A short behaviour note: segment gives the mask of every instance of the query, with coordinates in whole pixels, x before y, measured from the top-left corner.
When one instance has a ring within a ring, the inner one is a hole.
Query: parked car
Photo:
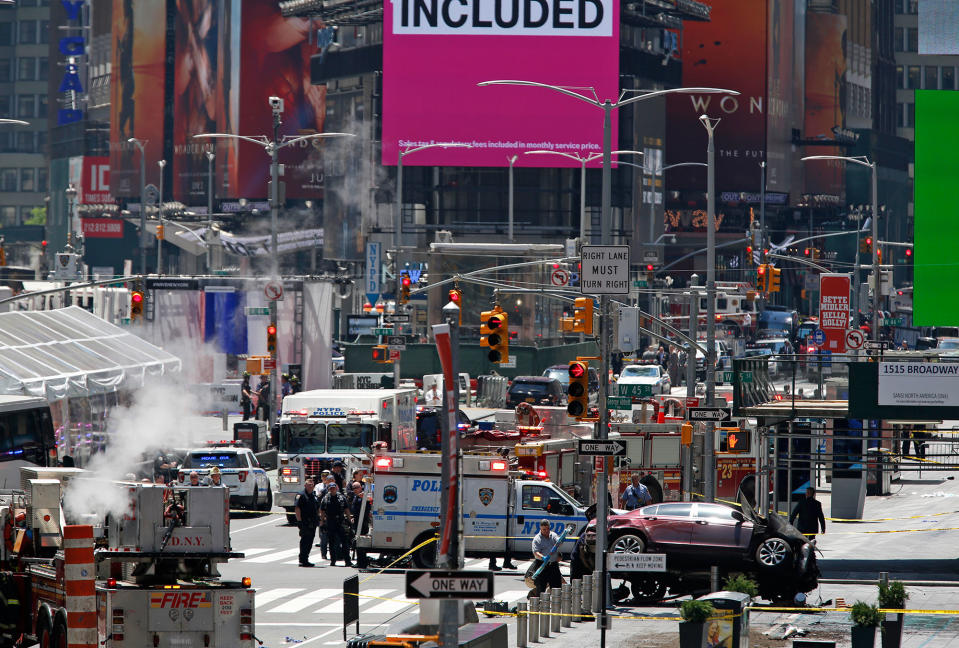
[[[940,356],[959,356],[959,337],[943,337],[938,339],[938,343],[936,348],[940,351]]]
[[[669,375],[659,364],[638,364],[624,367],[617,382],[617,385],[649,385],[652,389],[652,394],[656,395],[661,394],[669,395],[671,390],[671,383]]]
[[[796,594],[809,592],[817,587],[819,571],[815,555],[815,541],[810,541],[777,513],[764,518],[756,514],[745,498],[741,497],[742,511],[720,504],[698,502],[663,502],[609,517],[608,531],[610,553],[661,553],[666,555],[666,572],[620,572],[635,600],[645,603],[661,600],[667,595],[677,596],[708,587],[711,566],[718,566],[721,574],[744,573],[758,581],[761,597],[771,600],[792,599]],[[573,557],[587,574],[593,570],[595,551],[595,520],[587,525],[585,541]],[[627,588],[617,588],[622,598]]]
[[[535,405],[563,406],[566,401],[566,395],[562,385],[558,379],[541,376],[519,376],[514,378],[507,392],[506,403],[507,408],[512,408],[520,403],[525,402]]]
[[[565,395],[569,386],[569,381],[568,364],[559,364],[551,366],[545,370],[542,375],[548,378],[555,378],[561,383],[563,392]],[[589,379],[588,390],[590,403],[595,403],[598,398],[599,386],[599,375],[597,370],[593,367],[589,367],[588,372]]]
[[[419,406],[416,412],[416,424],[417,450],[439,451],[441,446],[441,429],[440,416],[445,413],[440,408]],[[461,433],[469,430],[472,426],[472,422],[469,417],[462,409],[457,409],[457,424]]]
[[[714,367],[714,371],[732,369],[732,360],[728,348],[722,340],[715,339],[716,363]],[[702,381],[706,380],[705,360],[705,355],[697,349],[696,353],[697,375],[697,380]],[[705,346],[705,340],[699,340],[700,345]],[[723,384],[720,380],[716,384]]]
[[[793,351],[792,347],[786,338],[771,338],[767,339],[758,340],[747,348],[746,355],[753,355],[767,351],[770,356],[787,356],[792,355]],[[774,376],[789,371],[790,358],[770,358],[768,365],[769,376]]]

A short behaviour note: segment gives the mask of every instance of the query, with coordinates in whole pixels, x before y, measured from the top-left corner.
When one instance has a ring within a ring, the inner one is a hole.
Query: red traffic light
[[[500,315],[493,315],[488,318],[487,324],[488,328],[493,330],[501,328],[504,322],[504,317]]]
[[[751,246],[747,246],[746,249],[747,254],[752,255],[753,249],[753,247]]]
[[[647,264],[646,266],[646,270],[647,272],[651,272],[654,271],[654,265],[652,264]]]
[[[912,256],[913,252],[912,248],[906,248],[905,253],[906,256],[908,257]]]
[[[143,297],[142,293],[138,292],[133,292],[131,296],[131,300],[134,304],[138,304],[142,302],[143,301]]]
[[[48,247],[47,246],[47,242],[46,240],[42,240],[41,242],[41,246],[44,248]]]
[[[277,331],[276,326],[272,325],[267,326],[267,334],[270,335],[275,335]]]
[[[805,248],[804,251],[804,255],[806,256],[810,256],[810,248]]]
[[[757,271],[759,275],[764,275],[766,270],[766,266],[764,265],[760,265]]]
[[[411,280],[409,276],[407,275],[403,275],[401,280],[403,288],[404,287],[410,287],[411,285]]]
[[[569,375],[573,378],[579,378],[586,374],[586,368],[583,363],[578,362],[574,362],[569,365],[568,369]]]
[[[872,239],[871,237],[867,237],[865,240],[867,245],[872,245],[873,240]]]
[[[456,303],[460,301],[460,290],[449,290],[449,300]]]

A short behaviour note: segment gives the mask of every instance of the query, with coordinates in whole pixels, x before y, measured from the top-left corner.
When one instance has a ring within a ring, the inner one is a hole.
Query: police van
[[[464,455],[461,479],[464,552],[467,557],[503,556],[508,548],[515,557],[531,556],[531,542],[543,518],[549,520],[553,531],[559,533],[568,528],[570,536],[577,537],[587,524],[585,508],[555,484],[548,481],[523,479],[510,474],[508,461],[497,455]],[[364,562],[367,554],[400,555],[433,537],[439,524],[441,495],[445,489],[441,481],[441,454],[383,453],[375,454],[373,461],[372,523],[369,535],[356,537],[358,556]],[[412,558],[417,567],[428,568],[434,565],[436,544],[430,543],[414,552]],[[571,550],[575,540],[567,539],[560,548],[564,554]]]

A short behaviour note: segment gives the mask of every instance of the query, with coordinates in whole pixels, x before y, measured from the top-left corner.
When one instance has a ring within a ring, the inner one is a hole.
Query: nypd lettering
[[[411,492],[442,492],[442,487],[439,480],[421,479],[414,479],[413,482]]]
[[[398,34],[433,35],[451,35],[455,34],[478,35],[579,36],[612,36],[613,0],[393,0],[393,33]]]

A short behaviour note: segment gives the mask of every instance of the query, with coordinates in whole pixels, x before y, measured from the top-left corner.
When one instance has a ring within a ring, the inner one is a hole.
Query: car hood
[[[748,520],[752,521],[754,525],[763,525],[773,534],[778,535],[792,541],[797,542],[801,545],[809,542],[809,539],[801,533],[798,529],[777,513],[773,513],[765,519],[758,515],[749,502],[741,490],[738,494],[737,499],[743,513]]]
[[[617,384],[655,384],[661,381],[663,378],[651,377],[630,376],[624,377],[621,376],[617,382]]]

